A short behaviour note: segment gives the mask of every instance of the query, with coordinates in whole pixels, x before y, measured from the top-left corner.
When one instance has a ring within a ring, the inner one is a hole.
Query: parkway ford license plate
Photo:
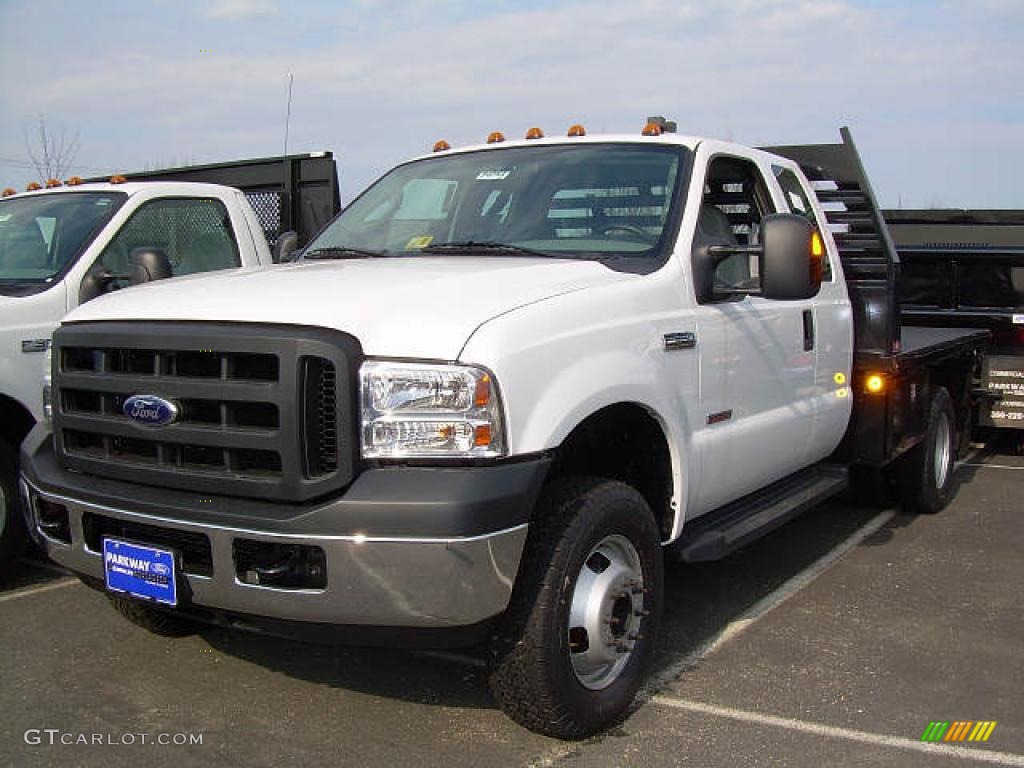
[[[177,603],[174,553],[170,551],[126,542],[109,538],[103,538],[103,554],[106,585],[109,590],[173,606]]]

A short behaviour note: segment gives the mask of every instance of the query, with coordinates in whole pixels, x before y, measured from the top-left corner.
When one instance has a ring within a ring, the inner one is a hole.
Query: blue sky
[[[638,131],[646,114],[664,114],[677,120],[681,131],[760,145],[836,141],[840,124],[850,124],[884,206],[1024,208],[1024,56],[1018,38],[1024,23],[1024,0],[980,0],[957,2],[821,0],[652,0],[567,2],[438,0],[321,2],[265,0],[67,2],[0,0],[0,155],[0,186],[23,187],[30,179],[23,133],[40,117],[80,135],[79,174],[277,154],[282,151],[288,72],[295,76],[289,151],[332,149],[340,161],[343,197],[349,199],[394,163],[425,151],[440,136],[455,145],[482,140],[493,129],[515,136],[535,124],[554,134],[579,121],[591,131]]]

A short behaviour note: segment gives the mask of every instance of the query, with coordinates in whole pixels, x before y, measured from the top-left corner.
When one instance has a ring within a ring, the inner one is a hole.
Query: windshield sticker
[[[417,250],[422,249],[431,244],[434,238],[428,234],[423,236],[417,236],[410,239],[405,245],[404,250]]]
[[[511,173],[511,169],[484,169],[479,172],[476,177],[476,180],[505,180]]]
[[[1012,317],[1012,322],[1015,324],[1024,324],[1024,314],[1014,314]]]

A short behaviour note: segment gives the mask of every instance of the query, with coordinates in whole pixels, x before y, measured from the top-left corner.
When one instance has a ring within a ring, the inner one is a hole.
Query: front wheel
[[[904,505],[910,512],[935,513],[941,511],[948,503],[952,495],[956,441],[955,414],[951,397],[945,388],[937,387],[930,403],[925,435],[922,442],[900,459],[897,469]]]
[[[663,567],[659,533],[651,511],[639,493],[623,483],[595,478],[573,478],[552,482],[540,500],[509,609],[494,644],[491,690],[505,713],[532,731],[564,739],[584,738],[610,726],[626,715],[644,676],[652,652],[662,609]]]
[[[0,441],[0,584],[8,581],[14,574],[17,568],[19,558],[24,551],[27,543],[27,534],[21,512],[17,492],[17,463],[15,451]]]

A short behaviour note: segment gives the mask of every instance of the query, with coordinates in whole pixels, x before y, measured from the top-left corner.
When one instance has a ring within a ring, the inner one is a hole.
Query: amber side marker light
[[[662,127],[658,124],[653,122],[648,122],[642,130],[642,135],[647,136],[658,136],[662,135],[663,131]]]
[[[544,134],[542,130],[538,127],[532,127],[525,133],[525,139],[530,140],[540,139],[544,138]]]
[[[505,141],[504,135],[499,131],[494,131],[488,135],[487,140],[487,144],[495,143],[499,143]]]
[[[878,374],[870,374],[865,380],[865,389],[868,394],[881,394],[885,389],[886,382],[884,377]]]
[[[437,140],[433,146],[433,151],[435,153],[449,150],[451,148],[449,143],[445,140]]]
[[[586,136],[586,131],[583,125],[579,124],[574,124],[568,129],[567,136],[570,137],[581,137]]]

